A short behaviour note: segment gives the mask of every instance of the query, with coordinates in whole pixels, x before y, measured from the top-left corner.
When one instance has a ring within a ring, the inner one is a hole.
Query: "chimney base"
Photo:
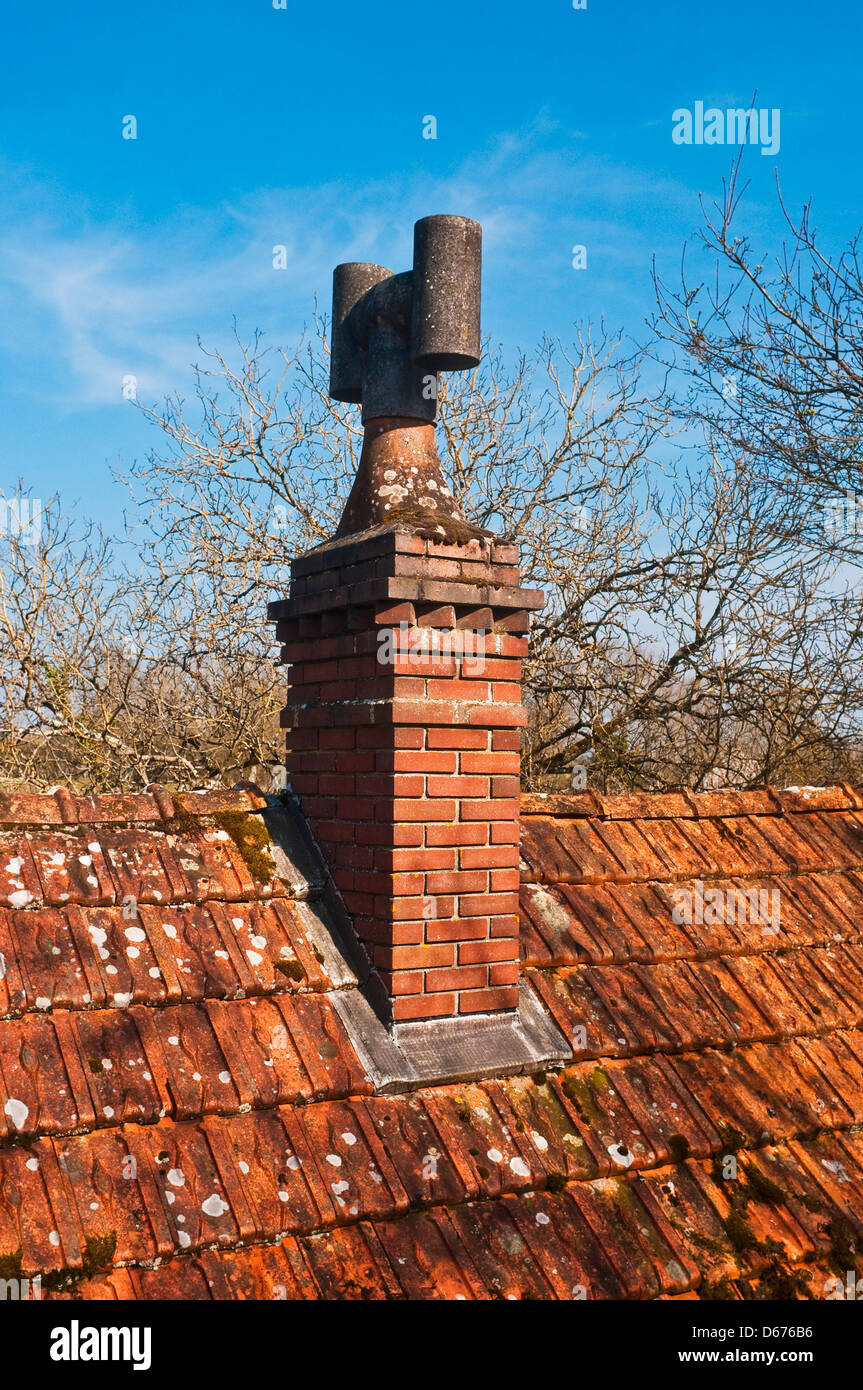
[[[457,1083],[562,1067],[572,1059],[572,1049],[552,1018],[547,1014],[530,986],[523,979],[518,986],[518,1009],[511,1014],[473,1016],[404,1023],[387,1028],[361,990],[335,991],[330,997],[376,1093],[399,1092],[427,1085]]]

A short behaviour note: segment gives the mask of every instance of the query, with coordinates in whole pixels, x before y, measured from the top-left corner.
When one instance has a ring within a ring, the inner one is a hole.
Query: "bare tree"
[[[754,340],[751,325],[732,341],[698,316],[692,290],[676,301],[659,285],[657,335],[642,350],[585,329],[570,350],[549,342],[512,362],[490,345],[477,371],[444,379],[439,402],[438,447],[468,518],[518,540],[526,583],[546,591],[525,671],[530,718],[523,763],[528,787],[567,788],[575,775],[600,788],[737,785],[856,777],[859,766],[861,609],[848,562],[857,553],[812,518],[813,496],[840,438],[850,478],[855,325],[847,310],[843,329],[849,381],[840,422],[834,395],[806,396],[799,368],[786,397],[765,373],[777,329],[762,319],[762,355],[743,349]],[[4,538],[10,559],[0,582],[4,779],[7,785],[139,786],[153,779],[177,786],[213,785],[249,774],[263,781],[283,758],[279,716],[285,691],[265,617],[266,598],[284,593],[290,558],[333,535],[357,467],[362,439],[358,411],[329,399],[326,324],[319,322],[294,352],[280,352],[236,335],[230,352],[202,354],[194,397],[143,408],[160,441],[126,476],[135,504],[134,520],[119,551],[90,528],[72,526],[54,504],[35,554]],[[730,403],[718,380],[736,362],[739,394]],[[689,367],[689,395],[675,399],[681,356]],[[784,401],[780,439],[770,425],[777,400]],[[720,221],[720,249],[737,246]]]

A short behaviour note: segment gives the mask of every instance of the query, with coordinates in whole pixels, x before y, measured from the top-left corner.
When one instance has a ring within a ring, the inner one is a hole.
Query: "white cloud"
[[[456,172],[438,180],[416,172],[407,182],[382,181],[360,188],[332,183],[315,188],[262,190],[215,209],[184,210],[156,225],[140,225],[124,210],[99,225],[55,189],[16,176],[0,222],[0,346],[19,357],[15,385],[38,392],[64,410],[120,403],[123,376],[135,375],[140,399],[150,400],[188,386],[198,333],[208,346],[226,344],[236,314],[242,331],[260,327],[271,342],[290,345],[313,312],[315,294],[328,310],[332,268],[339,260],[375,260],[401,271],[410,264],[412,221],[430,212],[455,211],[478,218],[484,227],[486,300],[504,308],[554,291],[574,241],[587,243],[618,269],[648,275],[651,244],[632,229],[629,213],[636,198],[691,217],[693,196],[679,184],[648,182],[644,173],[585,155],[582,137],[561,131],[557,148],[538,149],[538,136],[548,142],[550,123],[541,116],[534,130],[502,136],[493,148],[469,159]],[[287,270],[272,269],[273,246],[287,246]],[[486,313],[486,327],[503,331]]]

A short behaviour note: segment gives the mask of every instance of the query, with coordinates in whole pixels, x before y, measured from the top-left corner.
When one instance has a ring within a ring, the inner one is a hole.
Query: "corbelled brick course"
[[[520,588],[516,548],[482,536],[457,545],[443,544],[393,525],[363,537],[328,544],[293,563],[290,597],[269,606],[290,672],[285,725],[288,774],[354,923],[387,989],[392,1022],[517,1009],[519,730],[526,721],[519,685],[530,612],[542,605],[542,593]]]

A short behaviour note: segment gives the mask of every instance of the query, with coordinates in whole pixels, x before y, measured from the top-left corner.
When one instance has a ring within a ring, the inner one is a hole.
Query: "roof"
[[[863,795],[852,789],[523,798],[522,942],[527,983],[577,1050],[562,1070],[375,1094],[336,1007],[362,980],[321,863],[294,807],[246,786],[231,792],[75,797],[67,793],[0,797],[0,1045],[0,1277],[41,1275],[47,1296],[58,1298],[650,1298],[823,1296],[824,1282],[858,1265],[863,1189]],[[737,891],[765,892],[766,917],[718,922],[711,890],[738,904]],[[778,931],[772,918],[773,892],[781,893]]]

